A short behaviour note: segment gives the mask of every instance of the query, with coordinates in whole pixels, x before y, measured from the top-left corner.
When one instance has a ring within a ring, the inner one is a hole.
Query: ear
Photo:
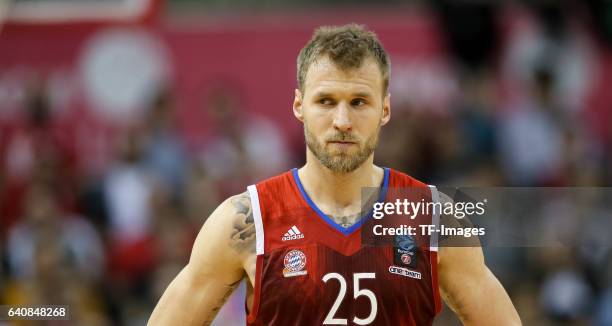
[[[293,105],[293,111],[294,115],[298,120],[303,122],[303,115],[302,108],[303,110],[302,104],[303,98],[301,93],[299,89],[295,89],[295,95]]]
[[[387,124],[389,121],[391,116],[390,97],[390,92],[389,94],[388,92],[383,101],[383,110],[381,118],[381,126]]]

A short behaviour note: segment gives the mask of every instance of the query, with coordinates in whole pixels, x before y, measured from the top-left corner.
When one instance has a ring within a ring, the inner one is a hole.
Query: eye
[[[362,106],[366,104],[367,104],[366,100],[359,98],[355,99],[354,98],[351,102],[351,106]]]
[[[322,99],[318,100],[318,103],[325,106],[331,106],[335,104],[335,103],[332,99],[328,98],[320,98]]]

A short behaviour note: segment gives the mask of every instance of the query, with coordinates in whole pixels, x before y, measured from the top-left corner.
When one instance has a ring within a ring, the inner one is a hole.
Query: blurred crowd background
[[[291,1],[216,0],[203,2],[192,0],[102,0],[98,1],[16,0],[0,4],[0,168],[0,304],[70,304],[73,325],[143,325],[166,286],[187,261],[195,235],[211,211],[227,196],[245,191],[247,185],[304,163],[303,127],[291,114],[297,54],[317,25],[359,22],[376,31],[391,56],[392,120],[383,130],[375,161],[436,185],[466,186],[605,187],[612,184],[612,2],[603,0],[575,1]],[[612,253],[609,241],[584,246],[585,233],[565,246],[550,248],[485,248],[486,260],[508,291],[526,325],[612,325]],[[216,325],[244,324],[244,292],[240,289],[219,315]],[[457,321],[446,308],[435,325],[456,325]],[[596,239],[609,239],[611,230],[595,227]],[[553,226],[563,222],[553,217],[547,220]],[[610,220],[610,210],[601,218]]]

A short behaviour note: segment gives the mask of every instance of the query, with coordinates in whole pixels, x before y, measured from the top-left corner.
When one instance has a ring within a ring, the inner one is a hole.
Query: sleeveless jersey
[[[297,168],[283,174],[248,187],[252,205],[256,236],[256,268],[253,307],[247,317],[247,325],[430,325],[441,309],[437,280],[437,238],[434,234],[425,238],[417,235],[418,239],[405,236],[396,236],[392,242],[377,244],[364,239],[366,224],[380,222],[372,218],[371,213],[349,228],[342,228],[321,211],[311,199],[299,180]],[[389,189],[405,187],[421,189],[422,201],[437,202],[439,198],[435,187],[426,185],[407,175],[385,167],[383,181],[380,190],[379,202],[391,202]],[[439,213],[434,212],[416,219],[416,223],[439,224]]]

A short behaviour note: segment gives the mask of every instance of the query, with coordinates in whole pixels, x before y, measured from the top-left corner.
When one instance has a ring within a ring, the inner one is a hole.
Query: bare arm
[[[439,250],[438,270],[440,291],[443,299],[465,325],[522,325],[519,316],[504,288],[485,264],[482,250],[476,239],[476,244],[463,247],[442,246]],[[443,223],[447,226],[459,227],[461,225],[451,216],[442,216]],[[442,201],[452,200],[442,193]]]
[[[243,262],[255,251],[255,231],[249,195],[245,193],[229,198],[218,207],[207,220],[197,237],[188,263],[168,286],[151,315],[148,325],[207,325],[211,323],[218,311],[235,288],[245,275]]]

